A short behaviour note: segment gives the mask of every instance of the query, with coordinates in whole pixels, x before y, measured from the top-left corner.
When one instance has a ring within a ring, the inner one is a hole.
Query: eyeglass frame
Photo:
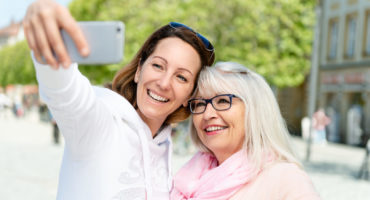
[[[190,27],[178,22],[170,22],[169,25],[170,26],[173,28],[178,28],[182,27],[187,29],[195,33],[196,35],[202,42],[205,46],[208,51],[212,51],[212,52],[214,51],[214,47],[210,41],[205,37],[199,33],[195,31],[191,28]]]
[[[222,111],[229,110],[231,108],[232,104],[232,100],[233,98],[237,98],[239,97],[233,94],[220,94],[208,99],[199,98],[195,98],[188,100],[188,106],[191,113],[194,114],[201,114],[205,112],[209,103],[211,104],[213,108],[217,111]],[[230,100],[229,107],[224,109],[218,109],[214,106],[212,102],[214,98],[220,97],[221,96],[228,96]],[[197,112],[195,113],[191,108],[191,102],[197,100],[204,100],[206,104],[203,111],[201,112]]]

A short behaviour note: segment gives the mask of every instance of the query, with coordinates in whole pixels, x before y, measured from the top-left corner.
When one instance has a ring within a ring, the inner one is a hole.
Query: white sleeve
[[[77,64],[73,63],[67,70],[61,67],[57,70],[53,69],[49,66],[38,63],[32,54],[32,57],[36,71],[37,80],[39,84],[39,88],[40,98],[47,104],[65,139],[66,147],[73,156],[80,158],[96,151],[108,135],[112,127],[113,119],[112,115],[103,102],[97,98],[91,85],[88,79],[79,72]]]

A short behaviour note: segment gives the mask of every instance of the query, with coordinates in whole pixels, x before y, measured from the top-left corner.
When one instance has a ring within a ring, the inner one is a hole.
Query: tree
[[[95,84],[100,84],[111,81],[116,71],[130,61],[149,35],[157,28],[171,21],[177,21],[188,25],[209,39],[216,48],[216,60],[229,61],[237,61],[251,68],[264,76],[269,83],[278,87],[290,87],[299,85],[304,81],[304,77],[309,74],[312,37],[312,29],[314,21],[314,8],[316,0],[234,0],[230,1],[212,0],[206,1],[194,0],[75,0],[68,5],[72,14],[77,20],[119,20],[125,22],[125,51],[124,59],[120,64],[100,66],[81,66],[80,70]],[[7,47],[0,51],[0,83],[4,85],[13,81],[21,74],[24,80],[34,81],[34,75],[26,73],[34,74],[33,69],[18,70],[30,63],[29,52],[24,50],[18,51],[25,46],[23,42],[20,46]],[[14,60],[16,51],[18,62]]]
[[[314,0],[250,0],[216,1],[182,0],[178,1],[172,0],[138,0],[134,1],[124,0],[95,0],[91,1],[81,0],[76,0],[70,4],[71,13],[79,20],[122,20],[125,24],[126,28],[125,43],[125,61],[120,65],[110,66],[111,72],[116,70],[129,61],[137,51],[146,38],[157,28],[171,21],[179,21],[193,27],[212,41],[216,49],[216,60],[230,60],[239,62],[250,67],[262,75],[273,85],[280,87],[295,86],[301,84],[304,80],[305,75],[309,72],[312,37],[312,28],[314,21]]]
[[[10,46],[6,46],[0,50],[0,86],[5,86],[9,84],[23,84],[36,83],[35,73],[30,55],[30,52],[26,43],[26,41],[22,41]]]

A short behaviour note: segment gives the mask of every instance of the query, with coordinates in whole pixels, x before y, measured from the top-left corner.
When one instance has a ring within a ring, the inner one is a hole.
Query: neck
[[[147,125],[151,131],[151,132],[153,139],[156,135],[158,131],[161,127],[163,124],[165,120],[166,119],[150,119],[146,117],[140,112],[138,110],[138,113],[141,118]]]
[[[236,149],[232,151],[218,150],[220,151],[213,151],[213,153],[215,156],[218,162],[218,165],[220,165],[226,160],[234,154],[240,150],[241,149]]]
[[[153,139],[155,137],[161,127],[163,123],[163,121],[161,122],[149,122],[145,121],[146,125],[147,124],[151,131]]]
[[[232,154],[227,153],[223,152],[219,152],[221,153],[214,153],[215,156],[218,162],[218,165],[220,165],[232,155]]]

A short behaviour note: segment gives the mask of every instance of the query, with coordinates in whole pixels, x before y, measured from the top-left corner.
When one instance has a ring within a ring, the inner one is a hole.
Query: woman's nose
[[[164,73],[162,77],[159,79],[158,84],[159,85],[161,89],[165,90],[170,88],[171,82],[171,75],[168,73]]]
[[[217,116],[217,112],[211,104],[212,103],[207,103],[205,110],[203,114],[204,119],[209,119],[213,118]]]

